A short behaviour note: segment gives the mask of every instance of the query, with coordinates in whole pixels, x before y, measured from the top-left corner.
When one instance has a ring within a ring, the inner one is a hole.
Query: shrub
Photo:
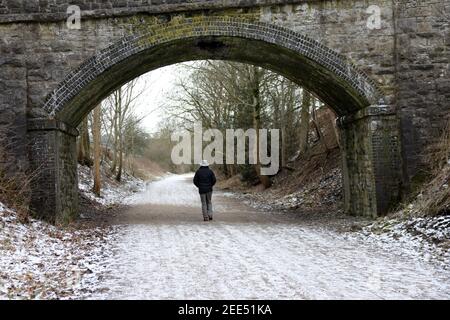
[[[13,158],[8,150],[9,146],[7,142],[6,135],[5,133],[0,133],[0,201],[17,212],[20,221],[27,222],[29,217],[29,208],[30,182],[34,175],[26,172],[18,171],[17,168],[12,168],[14,164]]]
[[[418,199],[419,199],[419,203],[420,211],[429,215],[448,214],[450,213],[450,134],[450,118],[445,127],[442,134],[435,144],[431,145],[426,159],[429,165],[430,172],[433,178],[423,187]]]

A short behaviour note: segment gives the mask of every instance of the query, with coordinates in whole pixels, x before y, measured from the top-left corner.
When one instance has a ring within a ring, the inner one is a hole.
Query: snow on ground
[[[94,185],[92,171],[89,167],[79,165],[78,170],[79,190],[88,198],[106,206],[123,203],[124,199],[132,194],[143,190],[146,184],[140,179],[134,177],[124,172],[121,183],[119,183],[113,179],[107,177],[107,175],[102,175],[102,184],[101,197],[97,197],[92,191]]]
[[[440,264],[445,269],[450,273],[450,216],[439,216],[435,217],[411,217],[405,220],[387,218],[381,219],[363,228],[361,232],[352,235],[364,239],[364,240],[393,253],[408,255],[411,257]]]
[[[198,222],[158,220],[133,222],[123,227],[114,241],[117,248],[116,255],[110,259],[103,284],[102,292],[93,294],[93,299],[414,299],[450,299],[450,273],[438,265],[415,258],[399,244],[393,251],[386,246],[379,245],[376,239],[372,242],[353,233],[339,233],[329,229],[305,225],[286,216],[260,212],[253,216],[253,221],[246,219],[224,219],[228,215],[249,216],[248,211],[232,212],[216,207],[214,222],[202,223],[198,212]],[[147,186],[153,192],[145,192],[134,197],[147,206],[141,210],[149,215],[162,205],[171,205],[179,199],[193,203],[184,203],[187,208],[197,206],[199,201],[197,192],[191,185],[190,178],[171,177]],[[214,202],[220,202],[221,195],[216,193]],[[184,209],[187,215],[190,209]]]
[[[348,233],[348,237],[359,238],[373,245],[388,251],[410,256],[415,259],[420,259],[424,261],[432,261],[439,264],[450,271],[450,215],[434,217],[426,216],[422,217],[408,216],[405,212],[404,217],[399,215],[380,218],[374,221],[356,217],[354,222],[348,227],[353,227],[353,224],[361,226]],[[302,197],[295,194],[285,196],[281,198],[270,195],[265,195],[265,192],[242,194],[238,194],[231,192],[227,192],[223,194],[230,198],[238,198],[246,204],[254,208],[268,212],[283,214],[288,213],[295,215],[308,208],[309,201],[305,207],[301,202]],[[332,214],[322,212],[318,215],[322,224],[327,224],[327,219],[336,220]],[[347,217],[340,212],[337,216],[343,217],[351,222],[352,217]]]
[[[110,260],[110,273],[103,284],[107,290],[100,294],[94,294],[92,298],[107,299],[414,299],[450,299],[450,274],[428,264],[412,260],[375,249],[363,242],[340,237],[336,234],[287,224],[268,225],[256,223],[246,224],[218,223],[207,225],[195,224],[147,225],[134,225],[122,230],[116,244],[119,248],[117,256]]]
[[[194,173],[186,173],[188,174],[176,175],[172,174],[158,181],[152,182],[147,184],[145,190],[130,197],[128,197],[124,202],[131,205],[152,204],[159,204],[180,205],[194,207],[200,207],[199,196],[194,184],[181,183],[187,179],[193,180]]]
[[[97,228],[88,230],[65,230],[55,227],[43,222],[31,219],[30,223],[23,224],[17,220],[16,213],[0,203],[0,299],[59,299],[80,298],[96,290],[105,268],[105,261],[112,252],[111,239],[115,233],[112,229],[108,231]]]
[[[81,230],[60,229],[34,219],[28,224],[21,224],[13,212],[0,203],[0,299],[116,299],[120,298],[153,299],[197,298],[212,299],[332,299],[369,299],[450,298],[449,250],[442,246],[436,247],[434,243],[448,244],[450,219],[446,217],[418,218],[402,221],[388,219],[368,226],[357,232],[336,232],[330,229],[306,225],[287,218],[282,214],[263,213],[253,221],[221,221],[221,215],[229,214],[226,206],[216,205],[216,219],[211,223],[198,222],[175,221],[154,223],[137,223],[113,227]],[[172,175],[147,185],[145,191],[135,192],[145,185],[137,180],[125,178],[126,186],[121,188],[108,180],[101,204],[109,205],[124,201],[128,204],[182,206],[196,210],[200,205],[197,191],[190,182],[192,174],[180,176]],[[87,196],[98,201],[92,194],[89,171],[81,167],[80,186]],[[229,195],[226,201],[243,202]],[[269,214],[277,217],[276,221],[266,220]],[[436,264],[436,255],[440,263]]]
[[[18,221],[16,213],[0,203],[0,299],[79,299],[89,296],[92,292],[96,291],[105,271],[107,258],[113,254],[113,239],[117,234],[118,227],[106,227],[80,230],[65,228],[58,228],[41,221],[31,219],[30,223],[24,224]],[[110,179],[104,179],[101,199],[97,197],[91,192],[93,184],[90,168],[79,166],[79,188],[85,196],[106,206],[122,203],[125,198],[142,189],[144,185],[142,181],[125,174],[123,183],[119,184]]]

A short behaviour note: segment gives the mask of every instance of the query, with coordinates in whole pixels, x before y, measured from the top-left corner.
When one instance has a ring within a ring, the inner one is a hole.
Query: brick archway
[[[97,53],[74,70],[48,95],[44,105],[45,117],[30,119],[28,128],[31,141],[30,164],[37,168],[45,161],[45,168],[34,182],[36,190],[33,194],[32,205],[36,212],[41,212],[42,217],[51,221],[64,221],[77,214],[77,185],[75,147],[76,127],[92,108],[119,86],[148,71],[178,62],[202,59],[224,59],[255,64],[276,71],[315,93],[341,116],[345,201],[345,210],[352,214],[375,216],[385,213],[391,204],[396,201],[400,185],[399,133],[396,117],[390,108],[384,105],[383,95],[372,80],[341,55],[316,41],[294,31],[270,24],[223,16],[201,16],[192,18],[176,18],[161,24],[149,24],[145,20],[137,22],[129,35]]]
[[[383,103],[382,94],[373,81],[344,57],[333,50],[308,37],[285,28],[268,23],[251,21],[245,19],[216,16],[201,16],[193,18],[177,18],[166,23],[147,26],[144,20],[132,33],[99,52],[70,73],[47,98],[44,107],[50,117],[54,117],[69,124],[76,126],[80,120],[80,115],[85,115],[87,110],[121,84],[149,71],[166,65],[190,60],[209,59],[232,60],[260,65],[278,72],[314,92],[341,116],[352,114],[368,106]]]

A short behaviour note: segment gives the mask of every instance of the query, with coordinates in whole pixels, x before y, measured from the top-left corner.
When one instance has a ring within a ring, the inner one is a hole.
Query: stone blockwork
[[[29,123],[29,151],[30,170],[36,177],[32,182],[31,209],[35,216],[46,220],[56,224],[64,224],[71,221],[78,214],[77,210],[78,206],[78,188],[76,146],[76,137],[78,134],[77,130],[72,128],[61,122],[54,120],[34,120]]]
[[[450,120],[450,0],[416,0],[414,1],[397,1],[397,6],[394,14],[396,18],[396,62],[398,75],[396,91],[396,102],[398,114],[401,119],[403,134],[404,159],[408,176],[413,178],[419,172],[423,162],[422,154],[440,133],[446,121]]]
[[[66,0],[0,0],[0,22],[35,21],[45,22],[65,20],[67,16],[67,10],[70,5],[76,5],[83,11],[83,15],[87,18],[98,18],[128,16],[135,14],[144,13],[156,14],[160,13],[173,12],[203,10],[208,10],[228,8],[252,8],[262,6],[311,2],[319,2],[323,0],[311,0],[307,1],[303,0],[192,0],[188,1],[176,0],[76,0],[70,1]]]
[[[32,169],[41,161],[40,150],[47,152],[50,162],[44,165],[48,168],[35,186],[48,186],[47,196],[43,189],[36,193],[34,204],[55,194],[52,204],[56,213],[75,205],[75,168],[72,159],[73,138],[61,124],[40,131],[38,123],[56,119],[75,127],[91,108],[118,86],[147,71],[181,61],[209,58],[228,59],[257,64],[277,71],[311,90],[344,118],[341,122],[344,129],[347,210],[356,214],[367,213],[371,215],[383,213],[398,199],[399,189],[406,187],[420,163],[425,146],[436,137],[445,117],[449,115],[449,1],[425,0],[406,1],[386,0],[351,0],[347,1],[325,0],[197,0],[189,1],[167,0],[119,0],[69,1],[82,9],[81,30],[70,30],[66,24],[68,0],[29,1],[0,0],[0,130],[10,130],[17,162],[26,167],[29,158]],[[369,5],[379,6],[381,15],[381,28],[367,28],[369,15],[366,11]]]
[[[343,162],[342,167],[344,183],[344,201],[345,211],[351,213],[362,213],[374,217],[382,215],[399,202],[401,196],[403,184],[401,150],[401,136],[398,118],[393,107],[379,105],[377,106],[370,106],[352,115],[339,118],[339,125],[342,130],[341,141]],[[355,202],[351,199],[361,199]]]
[[[123,81],[125,71],[114,72],[122,63],[126,63],[127,73],[133,73],[129,77],[134,77],[150,69],[141,56],[153,63],[157,60],[158,66],[166,64],[168,59],[178,60],[216,58],[243,61],[255,63],[261,60],[261,64],[278,71],[284,75],[297,81],[311,91],[318,87],[322,89],[316,93],[324,102],[333,107],[338,114],[343,115],[355,112],[365,105],[376,103],[384,98],[377,86],[365,73],[361,72],[341,55],[316,41],[288,29],[257,21],[254,16],[241,14],[235,17],[221,16],[196,16],[187,18],[183,16],[175,16],[168,22],[161,22],[143,18],[133,21],[130,35],[111,46],[98,52],[79,67],[71,72],[46,100],[44,110],[51,116],[58,116],[59,119],[75,125],[82,119],[77,114],[84,116],[95,103],[94,97],[90,97],[88,91],[94,92],[96,97],[103,98],[109,91],[102,89],[113,83],[115,79]],[[165,58],[156,58],[153,53],[160,48],[164,48]],[[137,68],[130,67],[130,60],[139,61]],[[289,62],[295,62],[296,71],[289,67]],[[250,51],[244,46],[250,43],[254,48]],[[105,78],[104,83],[95,83],[100,77]],[[186,44],[197,49],[191,52]],[[82,104],[77,96],[86,98]],[[270,57],[275,46],[275,58]],[[94,84],[97,89],[92,91]]]

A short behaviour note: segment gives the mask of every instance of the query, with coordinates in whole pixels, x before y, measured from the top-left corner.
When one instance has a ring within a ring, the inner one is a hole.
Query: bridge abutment
[[[342,131],[341,139],[343,183],[344,191],[344,212],[354,215],[361,215],[375,217],[386,214],[393,205],[398,203],[402,189],[402,170],[400,136],[398,119],[392,107],[382,105],[372,105],[352,115],[339,118],[339,125]]]
[[[31,196],[30,208],[35,216],[46,220],[55,224],[63,224],[68,222],[78,215],[78,185],[77,168],[76,145],[77,130],[58,120],[38,119],[33,119],[28,122],[30,172],[32,173],[31,186],[32,191]]]

